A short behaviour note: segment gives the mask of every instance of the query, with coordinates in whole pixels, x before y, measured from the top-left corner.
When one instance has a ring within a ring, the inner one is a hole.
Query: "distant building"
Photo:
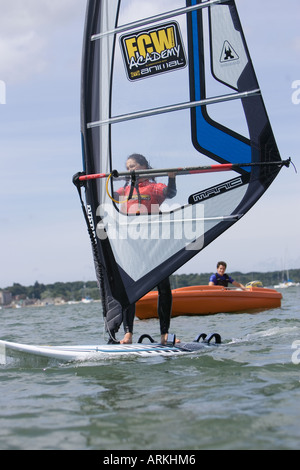
[[[0,291],[0,305],[7,305],[11,303],[12,301],[12,294],[10,292],[6,291]]]

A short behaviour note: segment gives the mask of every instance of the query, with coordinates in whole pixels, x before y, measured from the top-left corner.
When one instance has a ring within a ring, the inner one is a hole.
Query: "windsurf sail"
[[[283,165],[288,165],[288,161],[281,160],[263,101],[234,1],[206,0],[152,0],[148,2],[140,0],[88,0],[83,50],[81,115],[83,152],[83,172],[74,179],[80,193],[84,185],[86,201],[82,202],[91,237],[96,269],[108,328],[117,331],[124,309],[135,302],[203,249],[241,218],[259,199],[277,175]],[[127,158],[134,153],[142,154],[149,160],[153,170],[147,170],[147,176],[167,185],[169,172],[176,172],[177,196],[171,200],[166,199],[156,211],[125,213],[124,206],[113,196],[127,184],[136,187],[136,180],[143,174],[127,172],[125,166]]]

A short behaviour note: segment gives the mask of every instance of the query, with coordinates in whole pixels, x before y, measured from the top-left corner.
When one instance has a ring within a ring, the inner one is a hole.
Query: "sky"
[[[57,282],[86,281],[96,279],[89,240],[76,189],[72,183],[72,176],[82,168],[80,133],[80,82],[82,43],[86,4],[86,0],[0,0],[0,175],[0,289],[16,283],[31,285],[37,281],[45,284]],[[237,0],[236,3],[267,110],[282,158],[291,157],[299,172],[300,112],[300,0]],[[227,261],[228,271],[255,272],[300,268],[299,174],[292,169],[283,168],[276,180],[256,205],[235,225],[179,270],[178,273],[214,273],[218,259]]]

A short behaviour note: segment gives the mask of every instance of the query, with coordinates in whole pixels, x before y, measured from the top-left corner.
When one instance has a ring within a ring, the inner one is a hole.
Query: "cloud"
[[[14,38],[0,38],[1,75],[1,78],[8,82],[17,82],[25,79],[34,74],[39,73],[45,69],[46,65],[46,61],[43,57],[42,52],[46,42],[34,31],[27,32],[29,33],[20,34]]]
[[[0,0],[0,55],[1,59],[0,68],[1,80],[12,83],[23,81],[34,75],[44,72],[47,68],[48,63],[47,56],[47,50],[54,36],[59,32],[67,31],[70,24],[77,20],[84,21],[84,16],[85,3],[81,0],[15,0],[12,2],[5,0]]]

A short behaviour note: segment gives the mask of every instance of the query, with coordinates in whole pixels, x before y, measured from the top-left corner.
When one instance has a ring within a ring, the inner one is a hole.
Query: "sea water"
[[[254,314],[220,314],[209,316],[172,318],[171,329],[181,340],[190,341],[200,332],[210,333],[217,332],[222,336],[223,343],[191,356],[109,359],[96,362],[61,364],[57,363],[15,362],[0,366],[0,449],[67,450],[162,450],[269,449],[298,449],[300,440],[300,317],[299,313],[300,287],[284,289],[282,307]],[[1,339],[32,344],[93,344],[106,342],[101,315],[101,303],[85,304],[81,304],[1,310]],[[135,320],[135,339],[145,332],[159,340],[159,320]]]

